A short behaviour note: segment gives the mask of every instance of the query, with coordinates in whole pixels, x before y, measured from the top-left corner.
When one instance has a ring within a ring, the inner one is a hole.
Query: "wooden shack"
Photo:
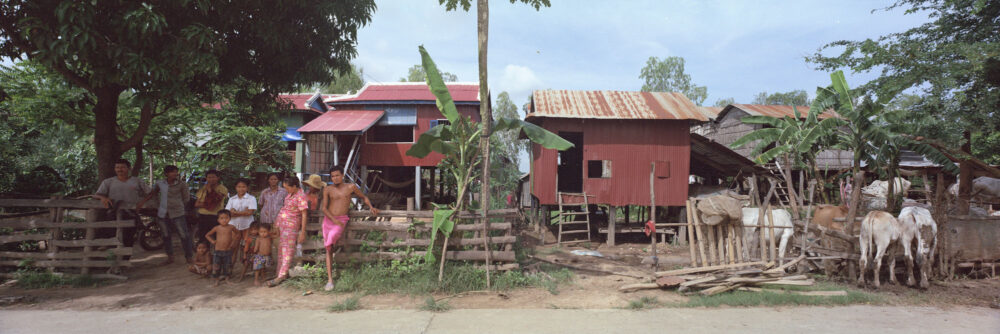
[[[419,199],[414,203],[417,209],[423,207],[422,202],[433,199],[448,191],[438,181],[436,166],[444,157],[434,152],[424,158],[408,157],[406,153],[420,135],[437,125],[448,122],[436,107],[436,100],[425,83],[369,83],[356,93],[326,99],[317,108],[327,108],[322,115],[297,130],[305,137],[307,150],[305,174],[326,175],[330,167],[336,165],[343,166],[348,179],[362,186],[364,191],[384,194],[379,198],[392,198],[390,205],[402,204],[397,199],[412,197]],[[477,83],[447,83],[448,87],[460,114],[479,122],[479,87]]]

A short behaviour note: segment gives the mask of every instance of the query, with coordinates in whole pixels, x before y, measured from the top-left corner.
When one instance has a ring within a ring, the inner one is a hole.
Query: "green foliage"
[[[427,82],[427,75],[422,66],[418,64],[419,65],[415,65],[408,69],[408,75],[399,79],[400,82]],[[454,82],[458,81],[457,75],[447,72],[441,72],[442,79],[446,82]]]
[[[447,11],[456,10],[460,4],[464,11],[468,11],[471,7],[472,0],[438,0],[440,4],[445,5]],[[550,0],[509,0],[511,4],[518,2],[526,4],[532,7],[538,11],[542,6],[546,7],[550,7]]]
[[[350,66],[350,71],[344,71],[337,69],[333,70],[333,77],[332,81],[317,88],[323,93],[334,94],[345,94],[358,91],[364,86],[365,82],[363,78],[364,76],[363,68],[359,68],[352,63]]]
[[[736,103],[734,98],[730,97],[728,98],[724,98],[716,100],[716,101],[713,105],[717,107],[723,107],[727,106],[731,104],[735,104]]]
[[[692,83],[690,75],[686,74],[684,68],[685,61],[682,57],[672,56],[661,59],[652,56],[647,60],[646,65],[641,69],[639,77],[644,81],[641,91],[646,92],[677,92],[682,93],[697,105],[701,105],[707,97],[707,88],[704,86],[699,86]]]
[[[631,300],[625,308],[629,310],[639,310],[653,308],[662,304],[658,299],[654,297],[644,296],[637,300]]]
[[[1000,127],[1000,121],[993,115],[1000,102],[1000,81],[996,75],[1000,70],[1000,22],[1000,2],[976,0],[939,1],[935,0],[899,0],[885,10],[904,9],[906,14],[928,15],[931,21],[901,32],[859,41],[840,40],[826,44],[806,60],[818,64],[818,69],[829,71],[846,68],[859,73],[879,73],[876,78],[858,87],[858,95],[877,96],[879,102],[885,103],[903,91],[914,91],[922,95],[921,102],[908,108],[908,119],[924,119],[933,122],[927,133],[917,134],[957,146],[961,145],[962,131],[981,134],[974,137],[972,147],[981,147],[973,153],[979,158],[996,161],[1000,147],[991,142],[988,137]]]
[[[763,92],[757,94],[754,99],[753,104],[770,105],[779,105],[798,106],[809,105],[810,103],[807,92],[804,90],[794,90],[784,93],[779,92],[770,94]]]
[[[14,273],[14,278],[17,280],[16,287],[26,289],[44,289],[68,286],[77,288],[86,287],[97,287],[105,282],[88,275],[64,275],[56,274],[46,271],[29,268],[22,268]]]
[[[432,296],[428,296],[425,300],[424,304],[420,306],[420,310],[438,313],[447,311],[451,309],[451,307],[449,303],[445,301],[438,301]]]
[[[524,146],[518,132],[510,130],[494,131],[490,138],[491,146],[491,158],[490,183],[494,190],[493,194],[501,197],[506,194],[516,190],[519,184],[520,176],[519,167],[521,150]],[[512,101],[507,92],[502,92],[497,96],[493,111],[495,117],[501,119],[520,119],[517,106]]]
[[[731,306],[770,306],[793,305],[822,305],[827,306],[861,304],[885,304],[884,298],[879,295],[828,281],[818,281],[814,286],[790,286],[770,288],[765,288],[763,292],[741,291],[735,291],[708,296],[695,295],[690,297],[686,302],[663,304],[669,307],[708,307]],[[847,296],[810,296],[788,293],[792,291],[835,291],[842,290],[847,291]]]
[[[268,170],[289,170],[291,165],[290,157],[285,153],[286,147],[276,134],[280,131],[276,128],[267,128],[244,126],[228,127],[219,129],[207,143],[200,147],[198,151],[203,159],[210,161],[216,168],[231,171],[241,171],[244,176],[260,168]]]
[[[352,296],[342,301],[327,308],[327,312],[333,312],[337,313],[357,310],[361,308],[360,301],[360,297],[356,296]]]

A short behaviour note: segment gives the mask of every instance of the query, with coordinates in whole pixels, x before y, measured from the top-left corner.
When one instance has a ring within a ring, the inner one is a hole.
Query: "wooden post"
[[[421,166],[415,166],[415,206],[416,211],[421,209],[422,194],[421,193]]]
[[[757,226],[759,233],[759,247],[761,254],[761,262],[767,263],[767,253],[764,240],[765,236],[764,228],[765,224],[765,214],[770,211],[770,198],[774,195],[776,188],[776,181],[769,178],[770,188],[764,200],[759,208],[758,222]]]
[[[750,260],[744,252],[744,247],[743,243],[744,235],[744,228],[742,225],[742,221],[734,225],[735,240],[736,244],[736,249],[738,262],[750,262]]]
[[[858,208],[861,197],[861,191],[865,178],[865,171],[858,171],[857,175],[852,176],[854,177],[847,219],[847,227],[846,231],[851,234],[854,229]],[[848,273],[849,277],[858,277],[854,260],[846,260],[847,262]],[[848,253],[854,254],[858,251],[854,243],[848,243]]]
[[[688,242],[690,254],[690,260],[692,268],[697,266],[696,252],[694,241],[695,241],[694,234],[694,229],[692,225],[693,219],[691,213],[692,213],[691,206],[691,200],[687,200],[685,208],[686,217]]]
[[[944,231],[948,224],[947,217],[947,206],[945,202],[946,183],[944,172],[939,172],[936,176],[936,182],[933,206],[933,216],[938,225],[938,231]],[[939,235],[939,245],[935,251],[938,255],[939,261],[939,273],[944,278],[947,274],[948,263],[949,245],[947,239]],[[938,233],[943,235],[943,232]]]
[[[710,258],[710,264],[715,265],[722,264],[717,255],[718,248],[717,245],[716,235],[714,226],[705,225],[706,229],[706,233],[708,237],[707,240]]]
[[[430,198],[432,202],[436,202],[437,196],[435,185],[436,183],[436,174],[437,168],[433,167],[429,169],[429,184],[428,182],[429,188],[428,186],[430,193]]]
[[[650,206],[649,217],[649,221],[651,221],[655,227],[656,216],[655,211],[656,211],[655,188],[654,182],[655,176],[655,162],[651,162],[651,169],[649,177],[650,195],[651,202]],[[653,265],[654,269],[658,269],[658,260],[656,250],[656,240],[657,234],[654,230],[650,235],[651,239],[650,244],[652,255],[653,261]]]
[[[691,217],[693,217],[693,223],[694,229],[696,233],[699,252],[701,259],[701,266],[708,266],[712,264],[706,256],[705,248],[705,244],[707,241],[702,230],[702,223],[699,215],[696,208],[697,200],[690,200],[690,207]]]
[[[735,253],[735,245],[733,224],[726,224],[723,228],[727,234],[726,243],[726,249],[728,257],[729,264],[735,264],[737,260]]]
[[[808,199],[809,203],[806,211],[805,224],[805,229],[803,230],[801,244],[800,248],[802,257],[806,255],[806,240],[809,233],[809,227],[811,218],[813,203],[813,197],[815,192],[816,182],[814,181],[810,181]]]
[[[777,250],[775,244],[776,244],[774,226],[773,210],[769,209],[768,211],[767,209],[768,219],[767,218],[770,241],[769,239],[770,255],[771,261],[775,261],[777,258]],[[783,263],[783,260],[779,261]]]
[[[609,205],[608,218],[608,227],[607,242],[609,246],[615,246],[616,222],[616,215],[617,207]]]

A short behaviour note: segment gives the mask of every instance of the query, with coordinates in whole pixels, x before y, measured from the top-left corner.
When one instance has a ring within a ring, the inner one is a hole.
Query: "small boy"
[[[271,228],[270,224],[261,224],[258,229],[258,237],[254,246],[254,253],[252,260],[255,280],[253,285],[260,286],[261,284],[261,279],[264,275],[264,271],[268,268],[272,266],[271,252],[272,246],[271,234],[270,232]]]
[[[233,246],[236,241],[237,231],[235,227],[229,224],[231,217],[230,211],[224,209],[217,212],[217,221],[219,225],[211,229],[206,235],[206,239],[216,247],[213,253],[213,276],[217,279],[215,285],[217,286],[220,282],[228,279],[232,265]]]
[[[197,246],[196,253],[193,260],[193,263],[188,265],[188,270],[193,273],[197,274],[204,278],[208,276],[212,263],[212,259],[208,252],[208,244],[204,242],[200,242]]]

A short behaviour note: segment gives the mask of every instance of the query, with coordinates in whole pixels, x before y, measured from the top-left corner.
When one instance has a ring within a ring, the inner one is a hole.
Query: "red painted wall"
[[[361,165],[372,166],[405,166],[409,167],[416,166],[428,167],[435,166],[443,159],[443,155],[436,153],[432,153],[422,159],[405,155],[413,143],[368,143],[367,138],[370,132],[364,136],[359,159]],[[414,141],[422,134],[430,129],[430,120],[445,119],[435,105],[417,105],[417,124],[415,128]],[[457,106],[460,114],[471,117],[476,123],[481,119],[479,115],[479,106],[469,105],[461,105]]]
[[[652,161],[669,161],[669,178],[655,178],[656,206],[683,206],[686,200],[690,160],[690,139],[688,122],[684,120],[611,120],[542,118],[540,125],[555,134],[561,131],[583,132],[583,191],[592,196],[590,203],[618,206],[650,204],[649,175]],[[538,197],[541,205],[557,205],[557,150],[543,149],[540,145],[533,145],[532,179],[534,195]],[[587,160],[612,160],[611,178],[587,178]],[[657,174],[663,173],[658,164]]]

